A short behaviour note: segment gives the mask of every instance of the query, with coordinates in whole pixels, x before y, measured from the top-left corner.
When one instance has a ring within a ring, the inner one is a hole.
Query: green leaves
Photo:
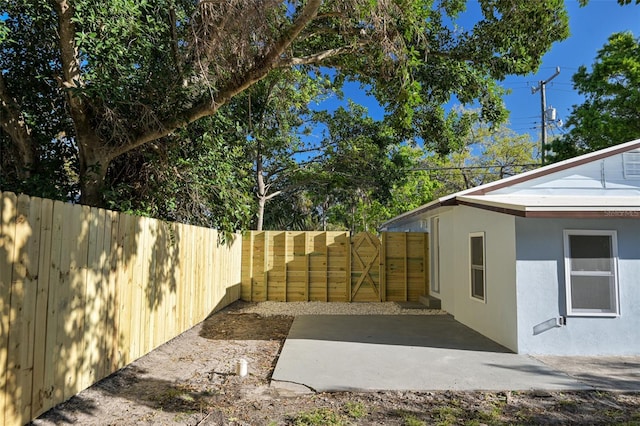
[[[77,198],[78,181],[89,196],[85,201],[101,205],[100,190],[109,189],[108,201],[115,206],[189,221],[188,213],[207,223],[229,228],[241,224],[255,201],[246,185],[248,161],[254,160],[258,142],[268,153],[267,166],[284,180],[269,187],[277,192],[299,182],[297,173],[282,172],[296,169],[297,152],[308,148],[301,136],[310,101],[327,91],[326,82],[316,77],[329,72],[335,82],[359,81],[387,108],[385,124],[372,121],[354,107],[331,117],[331,149],[323,153],[320,180],[341,190],[315,203],[347,203],[356,189],[366,205],[386,202],[395,187],[400,187],[403,158],[396,148],[397,142],[421,137],[427,149],[446,153],[461,147],[476,118],[495,124],[506,119],[499,80],[509,73],[525,74],[534,70],[552,43],[567,36],[567,19],[562,0],[480,0],[483,17],[465,29],[457,21],[467,4],[462,0],[325,0],[320,2],[151,0],[72,0],[65,12],[46,0],[6,0],[0,8],[0,59],[0,68],[8,90],[30,127],[29,144],[37,161],[28,166],[16,153],[21,142],[0,133],[5,155],[3,171],[32,168],[40,183],[55,175],[51,187],[62,197]],[[445,111],[444,105],[455,103],[480,107],[479,115]],[[311,197],[298,194],[296,200],[303,212]],[[11,183],[22,186],[18,173],[12,172]],[[209,120],[226,104],[229,108],[219,117]]]
[[[574,106],[566,124],[571,129],[565,136],[553,142],[552,147],[554,154],[552,158],[556,161],[629,141],[640,137],[640,40],[628,32],[611,34],[607,43],[598,53],[590,71],[583,65],[573,77],[574,87],[579,93],[585,96],[584,104]]]
[[[426,159],[424,167],[432,170],[431,176],[436,183],[433,191],[436,196],[446,195],[530,170],[539,164],[534,158],[535,144],[530,140],[529,135],[519,135],[505,126],[494,128],[483,126],[474,125],[469,136],[465,139],[462,147],[446,156],[432,156]]]

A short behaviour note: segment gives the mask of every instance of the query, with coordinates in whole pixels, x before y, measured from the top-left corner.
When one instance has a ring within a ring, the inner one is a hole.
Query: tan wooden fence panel
[[[381,267],[381,272],[384,277],[385,301],[417,301],[423,295],[428,295],[429,281],[428,261],[429,257],[428,234],[424,233],[386,232],[382,234],[382,250],[384,254],[384,263]]]
[[[204,319],[211,313],[240,298],[242,242],[239,234],[230,244],[219,244],[217,231],[213,230],[137,217],[105,210],[1,192],[0,255],[0,425],[21,425],[176,336]]]
[[[348,233],[344,232],[251,231],[244,234],[242,257],[242,296],[243,300],[262,301],[345,301],[348,269],[345,263],[345,253],[349,251]]]
[[[242,299],[249,301],[312,301],[338,302],[381,301],[417,301],[422,296],[428,294],[429,282],[428,260],[429,256],[428,233],[383,233],[380,241],[377,236],[367,233],[350,236],[348,232],[248,231],[243,235],[242,264]]]

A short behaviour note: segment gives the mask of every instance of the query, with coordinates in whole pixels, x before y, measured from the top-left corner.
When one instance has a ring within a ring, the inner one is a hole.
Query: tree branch
[[[365,43],[358,43],[358,44],[346,47],[330,49],[307,56],[303,57],[294,57],[280,61],[279,66],[283,68],[294,66],[314,64],[346,53],[353,53],[357,49],[365,46]]]
[[[36,160],[32,138],[32,133],[30,128],[27,124],[21,111],[21,107],[9,93],[3,75],[0,71],[0,124],[3,130],[8,134],[15,145],[18,149],[23,166],[28,166],[25,169],[27,176],[29,166],[34,164]]]
[[[283,53],[294,41],[308,24],[316,18],[322,0],[311,0],[306,3],[301,12],[288,30],[273,45],[269,51],[254,67],[247,71],[241,79],[233,81],[219,91],[215,99],[205,99],[182,113],[163,121],[159,128],[145,132],[111,152],[112,159],[149,142],[167,136],[177,129],[185,126],[203,117],[214,114],[221,106],[225,104],[234,96],[245,90],[268,75],[271,70],[278,67]]]
[[[82,97],[74,92],[84,86],[82,79],[78,50],[75,40],[75,27],[73,20],[74,10],[69,0],[54,0],[59,22],[59,35],[60,53],[63,75],[60,82],[65,91],[69,111],[73,121],[76,133],[76,140],[78,144],[82,163],[87,151],[95,151],[97,147],[91,144],[98,140],[91,124],[87,106]]]
[[[177,24],[177,20],[174,3],[171,3],[169,9],[169,21],[171,36],[171,50],[174,62],[178,73],[182,75],[183,70],[181,60],[179,56],[179,43],[176,26]]]
[[[284,191],[281,190],[279,190],[277,191],[265,196],[265,201],[271,200],[272,199],[279,195]]]

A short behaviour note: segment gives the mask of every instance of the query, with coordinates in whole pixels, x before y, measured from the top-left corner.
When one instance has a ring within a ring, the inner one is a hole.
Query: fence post
[[[263,231],[264,245],[263,268],[263,280],[265,300],[268,301],[269,299],[269,272],[268,274],[269,268],[269,250],[270,252],[269,243],[269,231]]]
[[[289,253],[288,248],[288,238],[289,234],[286,230],[284,233],[284,244],[283,263],[284,285],[284,302],[288,302],[288,279],[287,272],[288,268],[287,263]]]
[[[351,266],[352,258],[352,241],[350,232],[345,232],[345,237],[346,251],[345,249],[346,257],[345,264],[346,286],[346,292],[347,302],[352,302],[352,274],[352,264]]]
[[[409,285],[408,278],[408,252],[407,248],[408,242],[407,234],[406,231],[403,235],[403,248],[404,268],[403,272],[404,284],[404,301],[408,301],[408,289]]]
[[[424,285],[424,293],[427,298],[430,294],[430,255],[429,238],[429,234],[425,233],[423,237],[423,250],[424,252],[423,257]]]
[[[381,232],[381,240],[379,256],[379,286],[380,296],[381,302],[386,302],[387,298],[386,287],[386,254],[387,236],[387,232]]]

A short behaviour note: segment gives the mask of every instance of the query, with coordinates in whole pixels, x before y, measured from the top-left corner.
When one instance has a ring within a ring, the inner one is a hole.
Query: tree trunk
[[[321,221],[322,225],[322,230],[326,232],[327,230],[327,212],[329,205],[329,196],[327,195],[323,203],[322,208],[322,217]]]
[[[77,136],[79,151],[79,173],[81,194],[80,199],[81,204],[99,207],[104,207],[104,201],[103,194],[105,187],[106,179],[106,175],[111,158],[103,153],[99,147],[102,145],[101,141],[94,135]]]
[[[266,197],[258,195],[258,210],[257,217],[256,230],[258,231],[262,231],[264,218],[264,213],[266,201]]]
[[[258,210],[256,228],[257,231],[262,231],[264,218],[264,211],[267,198],[266,195],[266,187],[263,174],[264,172],[262,150],[262,143],[258,139],[256,150],[256,185],[258,201]]]

